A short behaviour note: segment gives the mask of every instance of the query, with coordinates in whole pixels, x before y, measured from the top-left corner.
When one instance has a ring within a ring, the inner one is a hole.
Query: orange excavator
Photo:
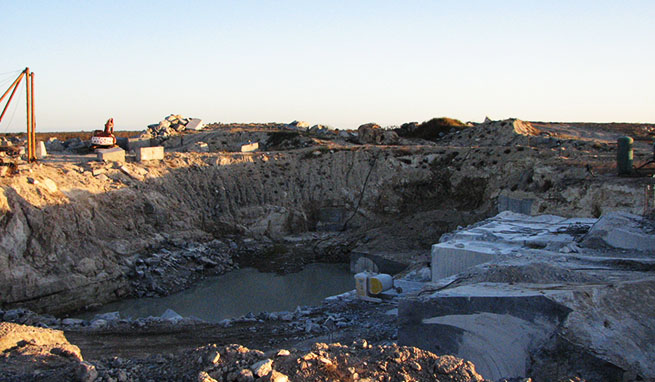
[[[109,118],[106,123],[104,130],[95,130],[93,135],[91,139],[91,146],[94,148],[107,148],[114,147],[117,141],[115,136],[113,133],[114,123],[113,118]]]

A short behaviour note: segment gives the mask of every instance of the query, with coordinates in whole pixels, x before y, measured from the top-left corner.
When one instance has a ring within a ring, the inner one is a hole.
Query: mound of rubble
[[[382,129],[380,125],[373,123],[370,123],[359,126],[358,130],[358,134],[359,140],[361,144],[390,145],[395,145],[399,143],[399,138],[397,133],[391,130]]]
[[[79,348],[69,343],[62,331],[2,322],[0,328],[0,373],[2,381],[43,381],[66,380],[93,381],[98,376],[94,366],[83,361]]]
[[[416,122],[411,122],[403,124],[400,128],[394,130],[400,137],[407,138],[418,138],[433,141],[437,141],[449,133],[453,133],[468,127],[468,126],[458,120],[444,117],[442,118],[434,118],[420,124]]]
[[[204,127],[201,120],[196,118],[186,118],[181,115],[172,114],[155,124],[148,125],[147,129],[142,132],[139,137],[142,138],[147,138],[166,137],[178,134],[186,130],[200,130]]]
[[[417,348],[393,345],[383,346],[372,346],[365,340],[359,340],[350,345],[315,343],[309,351],[278,349],[267,352],[249,349],[240,345],[219,346],[212,344],[177,354],[159,354],[142,359],[107,358],[97,361],[84,361],[78,347],[69,343],[61,331],[0,322],[0,372],[3,381],[42,381],[63,380],[86,381],[200,381],[204,382],[223,381],[346,381],[453,381],[464,382],[485,380],[476,371],[473,364],[452,356],[439,356]]]
[[[508,119],[500,121],[487,121],[472,128],[458,130],[456,129],[451,133],[445,136],[444,140],[452,144],[466,146],[486,146],[509,145],[530,145],[530,138],[537,138],[542,136],[541,131],[528,122],[516,119]]]
[[[309,352],[296,350],[289,351],[284,349],[267,353],[237,345],[226,346],[219,351],[210,346],[196,351],[193,358],[198,357],[197,353],[204,353],[204,369],[198,373],[198,381],[252,381],[256,379],[264,381],[395,381],[485,381],[476,371],[473,364],[451,356],[440,356],[414,347],[401,347],[396,345],[382,346],[372,346],[365,340],[359,340],[351,345],[316,343]]]

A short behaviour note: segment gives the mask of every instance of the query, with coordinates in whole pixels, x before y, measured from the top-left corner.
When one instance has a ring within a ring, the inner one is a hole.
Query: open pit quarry
[[[191,121],[176,117],[151,127],[138,137],[118,141],[126,151],[116,158],[91,152],[83,142],[47,141],[48,155],[33,164],[4,155],[0,180],[0,346],[0,373],[5,380],[160,381],[348,380],[377,381],[587,380],[592,381],[655,381],[655,313],[655,277],[654,166],[647,166],[630,176],[616,176],[616,138],[628,134],[634,138],[634,167],[653,158],[654,125],[533,123],[513,119],[475,124],[408,124],[394,131],[369,123],[352,132],[302,124],[212,124],[183,128]],[[165,296],[182,291],[204,279],[246,266],[284,275],[316,262],[349,263],[353,273],[365,270],[393,274],[401,289],[377,302],[360,300],[353,291],[289,311],[253,313],[211,324],[170,311],[163,317],[129,318],[107,312],[87,320],[77,318],[79,313],[121,299]],[[163,159],[147,160],[142,148],[163,147]]]

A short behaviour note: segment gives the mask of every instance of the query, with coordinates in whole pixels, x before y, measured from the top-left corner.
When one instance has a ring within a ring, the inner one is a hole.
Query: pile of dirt
[[[0,373],[2,381],[39,381],[70,380],[75,377],[78,381],[95,374],[95,369],[92,365],[84,363],[79,348],[70,344],[64,336],[63,331],[46,329],[10,323],[2,322],[0,326]]]
[[[393,345],[374,346],[361,338],[350,345],[315,343],[310,350],[278,349],[267,352],[249,349],[241,345],[218,346],[213,344],[175,354],[157,354],[144,358],[126,359],[108,356],[100,360],[84,361],[77,346],[70,344],[61,331],[0,322],[0,372],[3,381],[41,381],[64,380],[91,381],[224,381],[397,381],[485,381],[476,371],[473,364],[452,356],[441,356],[413,347]]]
[[[473,364],[453,356],[439,356],[417,348],[393,345],[385,346],[372,346],[365,340],[359,340],[350,345],[317,343],[313,345],[310,351],[281,349],[268,352],[250,349],[236,344],[221,347],[209,345],[177,355],[158,356],[138,361],[116,359],[99,362],[97,368],[101,376],[116,377],[120,370],[133,380],[184,381],[201,381],[205,382],[222,381],[363,381],[484,381],[484,378],[477,373]]]
[[[522,145],[529,145],[531,137],[539,136],[542,132],[533,126],[528,122],[516,119],[508,119],[500,121],[488,121],[473,127],[453,132],[444,137],[443,140],[455,145],[462,146],[499,146]]]
[[[467,125],[456,119],[443,117],[441,118],[434,118],[421,124],[415,123],[405,123],[399,128],[394,130],[401,138],[416,138],[434,141],[438,141],[447,134],[456,132],[468,127]]]

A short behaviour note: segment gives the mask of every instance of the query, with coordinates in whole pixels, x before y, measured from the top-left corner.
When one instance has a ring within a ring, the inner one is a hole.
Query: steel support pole
[[[20,81],[25,74],[25,71],[23,71],[12,84],[4,94],[0,98],[0,102],[1,102],[13,86],[17,86]]]
[[[35,129],[36,123],[34,109],[34,93],[35,95],[34,86],[34,77],[35,73],[33,71],[30,75],[30,80],[31,96],[30,103],[31,125],[31,132],[32,136],[31,137],[32,149],[33,157],[28,159],[31,161],[37,161],[36,150],[36,136]]]
[[[27,129],[27,157],[28,161],[31,161],[34,155],[33,148],[31,142],[32,135],[31,132],[32,125],[31,116],[31,109],[30,105],[31,99],[30,73],[29,68],[28,68],[25,69],[26,75],[26,107]]]
[[[10,91],[13,86],[13,90],[1,114],[0,115],[0,121],[1,121],[5,114],[17,90],[24,73],[21,73],[21,74],[17,79],[11,86],[7,91],[3,97]],[[2,100],[2,98],[0,98],[0,103]]]

